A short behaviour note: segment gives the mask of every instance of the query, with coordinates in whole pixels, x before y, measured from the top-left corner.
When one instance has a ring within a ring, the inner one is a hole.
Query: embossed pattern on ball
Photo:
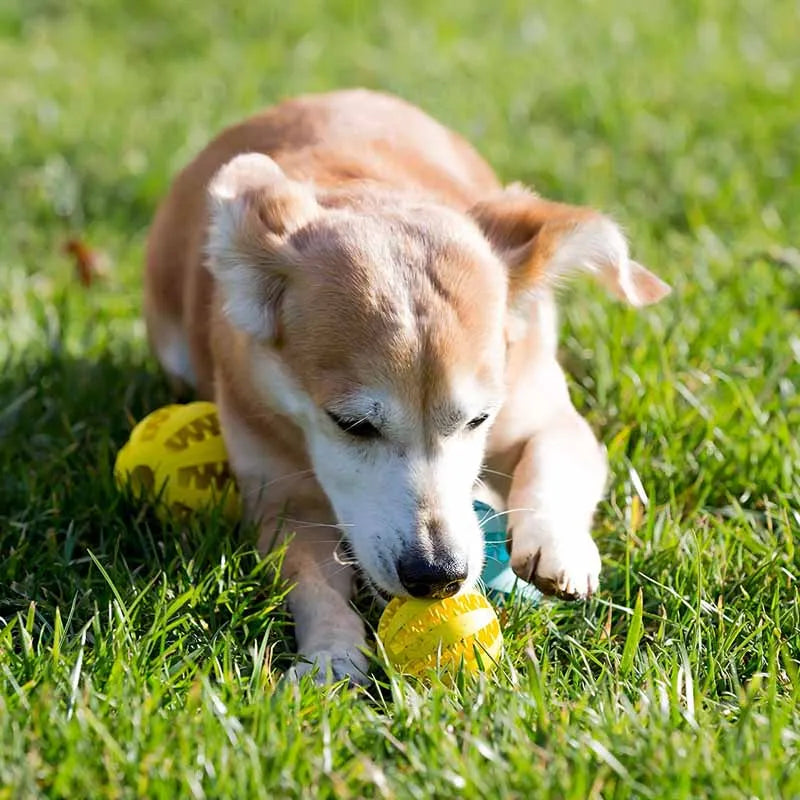
[[[137,496],[160,497],[156,510],[162,518],[214,506],[224,498],[223,513],[232,520],[240,516],[240,499],[231,473],[215,404],[199,401],[183,405],[169,405],[152,412],[135,426],[128,441],[118,453],[114,470],[115,478],[119,486],[128,485]]]
[[[462,662],[468,672],[475,673],[482,667],[485,671],[491,670],[502,651],[503,640],[498,619],[489,601],[479,592],[464,592],[452,597],[436,601],[408,598],[396,598],[387,605],[379,622],[378,636],[392,665],[402,673],[418,677],[430,669],[440,668],[444,673],[454,671]]]

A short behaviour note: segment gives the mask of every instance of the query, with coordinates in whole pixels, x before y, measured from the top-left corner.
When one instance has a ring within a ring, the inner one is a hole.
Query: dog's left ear
[[[646,268],[629,258],[627,242],[619,227],[612,220],[590,209],[547,201],[526,190],[514,187],[475,205],[470,212],[498,254],[506,262],[509,272],[509,293],[511,310],[526,314],[528,298],[539,288],[553,283],[575,271],[584,271],[594,274],[614,295],[636,307],[655,303],[670,292],[670,287]]]
[[[311,187],[290,179],[270,157],[259,153],[245,153],[236,156],[219,170],[209,184],[209,231],[206,245],[207,263],[223,294],[225,312],[234,325],[264,341],[273,341],[278,338],[283,297],[291,281],[297,255],[291,243],[291,236],[322,214]]]

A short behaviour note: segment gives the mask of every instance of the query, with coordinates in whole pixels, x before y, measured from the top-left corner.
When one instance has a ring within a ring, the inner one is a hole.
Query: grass
[[[296,0],[292,4],[142,0],[6,0],[0,10],[0,226],[0,798],[99,797],[787,797],[800,795],[800,481],[800,334],[800,141],[798,5],[780,0],[633,3],[626,0],[489,4],[459,0],[381,4],[352,0]],[[364,694],[277,682],[291,655],[291,629],[271,562],[258,561],[247,538],[215,520],[185,528],[163,527],[116,495],[110,465],[133,420],[170,399],[146,347],[139,312],[142,251],[147,224],[173,173],[220,127],[284,95],[353,84],[385,88],[411,98],[472,139],[506,179],[528,181],[548,196],[596,205],[614,213],[629,231],[636,255],[674,284],[674,297],[643,315],[624,309],[581,281],[564,294],[564,359],[573,377],[573,398],[609,447],[613,480],[595,525],[604,556],[604,589],[591,603],[510,609],[506,623],[507,653],[496,675],[471,686],[423,689],[390,676]],[[85,290],[61,245],[76,236],[109,255],[109,275]]]

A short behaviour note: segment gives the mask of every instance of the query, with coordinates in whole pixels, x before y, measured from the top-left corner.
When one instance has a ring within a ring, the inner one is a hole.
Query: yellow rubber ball
[[[462,663],[467,672],[474,674],[481,670],[490,671],[502,652],[503,640],[498,619],[486,596],[471,590],[442,600],[430,600],[407,598],[395,598],[388,604],[379,621],[378,636],[385,650],[388,659],[397,670],[405,674],[420,677],[430,669],[440,668],[443,673],[452,675]]]
[[[199,401],[181,405],[169,405],[152,412],[135,426],[128,441],[119,452],[114,467],[115,480],[120,487],[129,486],[135,495],[160,499],[155,508],[161,518],[207,509],[221,503],[224,515],[233,521],[240,516],[240,499],[231,472],[215,404]]]

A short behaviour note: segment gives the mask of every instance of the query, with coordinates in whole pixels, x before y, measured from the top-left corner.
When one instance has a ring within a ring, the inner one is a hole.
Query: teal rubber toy
[[[488,505],[479,501],[474,501],[473,505],[484,535],[486,560],[481,579],[488,594],[496,600],[501,601],[509,597],[522,599],[532,604],[538,603],[542,595],[534,586],[515,575],[510,566],[510,559],[506,544],[507,536],[504,515],[499,515]]]

